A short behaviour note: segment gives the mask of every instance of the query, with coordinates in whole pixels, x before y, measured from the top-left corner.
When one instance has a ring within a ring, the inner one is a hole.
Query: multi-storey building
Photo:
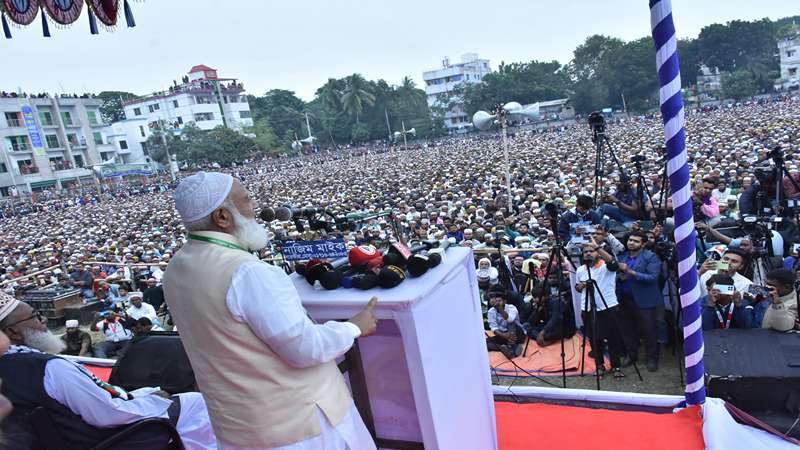
[[[16,192],[21,195],[45,189],[55,188],[59,189],[81,184],[90,184],[97,181],[91,167],[106,162],[124,160],[143,162],[144,156],[116,146],[108,140],[108,125],[102,122],[100,110],[101,99],[46,95],[34,97],[21,95],[0,97],[0,148],[4,152],[0,162],[0,196],[5,197]]]
[[[779,55],[780,59],[780,79],[776,81],[775,85],[776,89],[795,89],[800,88],[800,28],[796,28],[796,32],[778,42]]]
[[[128,136],[131,140],[136,139],[142,142],[147,140],[152,130],[164,127],[179,133],[185,124],[193,123],[202,130],[209,130],[221,125],[239,131],[254,124],[243,85],[233,78],[219,78],[216,70],[201,64],[191,68],[180,84],[176,82],[166,91],[130,100],[124,102],[125,119],[140,121],[136,126],[138,132]]]
[[[463,101],[454,91],[459,85],[482,82],[483,77],[491,72],[489,60],[481,59],[474,53],[463,54],[461,63],[451,64],[448,58],[443,59],[442,68],[422,72],[429,107],[452,105],[445,113],[444,124],[447,129],[452,132],[463,131],[472,126],[471,121],[463,107]]]

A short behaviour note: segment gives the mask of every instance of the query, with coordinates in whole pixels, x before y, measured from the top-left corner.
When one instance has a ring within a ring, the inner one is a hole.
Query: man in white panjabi
[[[377,299],[372,299],[365,309],[348,322],[331,322],[316,324],[307,316],[292,282],[282,269],[262,262],[249,252],[263,248],[268,242],[265,228],[256,221],[252,200],[240,182],[226,173],[200,172],[181,181],[174,194],[175,204],[188,231],[188,241],[173,258],[163,280],[165,298],[195,372],[198,385],[205,398],[220,450],[375,449],[375,445],[360,416],[335,361],[353,345],[355,339],[374,333],[377,322],[371,312]]]

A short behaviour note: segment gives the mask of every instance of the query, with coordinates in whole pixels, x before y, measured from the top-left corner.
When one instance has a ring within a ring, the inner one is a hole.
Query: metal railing
[[[20,119],[15,119],[7,118],[6,120],[8,127],[23,127],[24,125],[24,121]]]

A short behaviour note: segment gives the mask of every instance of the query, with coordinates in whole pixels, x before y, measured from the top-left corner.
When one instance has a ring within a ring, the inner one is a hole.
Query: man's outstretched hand
[[[377,325],[377,320],[373,314],[373,310],[378,301],[377,297],[372,297],[366,307],[349,321],[359,327],[361,331],[361,337],[365,337],[375,333]]]

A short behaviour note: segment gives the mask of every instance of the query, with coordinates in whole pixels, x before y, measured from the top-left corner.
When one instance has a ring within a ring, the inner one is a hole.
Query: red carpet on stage
[[[504,450],[558,449],[585,450],[703,450],[702,420],[699,407],[688,408],[673,414],[660,414],[644,412],[617,411],[535,403],[520,404],[509,402],[495,402],[497,423],[498,449]]]
[[[561,345],[556,343],[546,347],[539,347],[535,340],[529,340],[528,348],[526,353],[515,358],[512,363],[500,352],[489,352],[489,364],[495,374],[505,376],[526,377],[531,375],[542,376],[561,376],[562,363],[561,358]],[[570,339],[565,340],[565,364],[568,376],[580,374],[581,353],[580,353],[582,338],[581,334],[577,334]],[[584,373],[593,374],[595,370],[594,360],[588,354],[591,347],[587,341],[586,349]]]

